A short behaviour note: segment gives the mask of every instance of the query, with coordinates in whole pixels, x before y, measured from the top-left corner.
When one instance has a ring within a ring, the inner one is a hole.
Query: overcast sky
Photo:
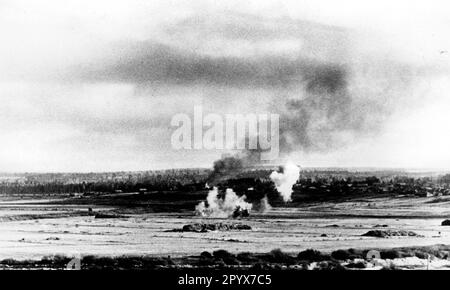
[[[174,151],[170,144],[170,118],[180,112],[192,113],[194,104],[202,104],[207,111],[219,113],[271,112],[290,117],[286,104],[307,104],[313,112],[307,113],[312,121],[325,114],[317,108],[315,98],[325,88],[328,95],[320,102],[339,96],[339,100],[326,103],[326,121],[301,122],[300,141],[285,155],[304,166],[350,166],[435,168],[450,169],[450,94],[450,37],[450,5],[443,0],[413,1],[316,1],[156,1],[42,0],[36,1],[0,0],[0,152],[0,171],[110,171],[184,167],[207,167],[223,152],[216,151]],[[291,134],[299,131],[290,123]],[[334,84],[325,83],[331,75]],[[316,91],[317,81],[321,90]]]

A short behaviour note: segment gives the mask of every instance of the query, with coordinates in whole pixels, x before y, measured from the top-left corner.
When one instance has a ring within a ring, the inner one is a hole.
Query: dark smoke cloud
[[[335,66],[325,66],[314,71],[309,71],[305,79],[303,98],[299,99],[291,99],[286,101],[286,110],[280,119],[281,141],[280,147],[282,151],[287,152],[295,150],[317,150],[326,149],[333,146],[333,133],[343,130],[348,130],[356,132],[362,129],[360,119],[364,117],[360,114],[360,110],[354,108],[352,98],[348,90],[348,73],[345,67]],[[315,140],[311,135],[311,130],[318,130],[319,140]],[[320,120],[320,128],[312,128],[317,124]]]
[[[234,154],[224,154],[221,159],[214,161],[213,166],[213,171],[212,178],[217,176],[221,177],[228,176],[231,174],[235,174],[248,167],[252,166],[256,164],[261,163],[261,157],[260,159],[261,150],[253,149],[255,150],[244,150],[238,153]]]
[[[143,85],[166,84],[173,85],[191,85],[195,84],[220,85],[233,87],[276,88],[290,86],[315,77],[316,74],[322,74],[324,70],[333,69],[334,63],[324,63],[313,60],[306,59],[300,56],[294,59],[283,56],[270,56],[243,58],[239,57],[212,57],[188,52],[162,44],[153,42],[137,42],[121,50],[126,53],[111,64],[103,64],[87,65],[79,72],[79,76],[85,81],[99,81],[128,82]]]
[[[380,130],[394,100],[405,94],[405,88],[412,78],[409,66],[381,58],[363,60],[352,47],[351,35],[352,31],[308,22],[283,19],[276,20],[237,14],[217,16],[195,16],[162,28],[164,37],[146,41],[136,41],[111,45],[110,56],[99,62],[82,65],[72,71],[72,78],[79,78],[86,82],[96,82],[100,81],[133,83],[138,87],[167,86],[183,86],[187,88],[194,86],[263,90],[270,92],[267,101],[270,113],[280,113],[280,133],[282,154],[297,151],[314,152],[331,150],[345,145],[349,138],[373,134]],[[254,158],[248,158],[248,152],[217,161],[213,168],[218,171],[226,171],[245,166],[253,162]],[[218,47],[229,42],[238,46],[243,42],[255,48],[255,53],[232,54],[225,51],[212,52],[206,48],[218,38]],[[274,41],[293,41],[301,44],[301,48],[285,51],[269,50]]]
[[[290,95],[286,97],[284,102],[274,102],[281,113],[280,120],[280,150],[285,153],[296,151],[311,152],[327,152],[347,145],[352,138],[358,138],[375,135],[381,131],[385,125],[385,121],[398,105],[410,102],[414,99],[411,95],[411,84],[415,78],[415,71],[403,66],[390,64],[394,67],[382,66],[365,69],[370,72],[365,75],[359,75],[355,68],[350,65],[324,65],[308,72],[297,95]],[[398,74],[392,72],[398,69]]]

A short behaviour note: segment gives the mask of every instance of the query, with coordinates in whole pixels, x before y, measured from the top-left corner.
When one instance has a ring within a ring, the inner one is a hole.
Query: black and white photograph
[[[270,272],[359,271],[372,270],[450,270],[450,4],[443,0],[225,0],[0,0],[0,270],[158,271],[182,273],[169,282],[175,285],[211,287],[215,284],[267,286],[278,281]],[[217,270],[230,272],[219,277],[194,274]]]

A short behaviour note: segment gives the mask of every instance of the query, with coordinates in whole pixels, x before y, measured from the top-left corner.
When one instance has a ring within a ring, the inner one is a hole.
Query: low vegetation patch
[[[415,236],[419,237],[422,236],[412,231],[400,230],[371,230],[361,236],[373,237],[386,238],[396,236]]]
[[[319,261],[328,260],[331,258],[330,255],[328,255],[324,254],[319,251],[312,249],[308,249],[304,251],[303,251],[298,254],[297,259],[301,260],[310,261]]]
[[[252,230],[251,226],[243,224],[237,223],[208,223],[210,224],[204,223],[194,223],[196,224],[191,224],[185,225],[180,229],[174,229],[169,231],[174,232],[199,232],[220,231],[241,230]]]
[[[95,218],[98,219],[106,219],[123,218],[128,218],[128,216],[116,214],[99,213],[97,213],[96,215],[95,213]]]
[[[143,256],[116,256],[118,257],[88,255],[81,258],[81,270],[144,270],[174,268],[225,268],[252,269],[266,270],[281,269],[295,269],[300,270],[311,269],[320,270],[324,269],[329,270],[362,269],[369,267],[371,259],[367,258],[368,250],[354,249],[343,249],[334,251],[330,254],[311,249],[304,250],[295,255],[284,252],[280,249],[275,249],[267,253],[256,253],[244,252],[235,254],[222,249],[210,253],[205,251],[198,255],[172,258],[169,256],[165,257]],[[436,245],[434,246],[394,248],[390,249],[379,249],[380,258],[384,260],[411,257],[416,257],[422,259],[449,259],[450,245]],[[45,257],[40,260],[23,260],[5,259],[0,261],[0,269],[65,269],[72,258],[58,255]],[[383,269],[395,269],[392,263]]]
[[[450,219],[445,219],[447,220],[442,221],[441,225],[444,226],[450,226]]]

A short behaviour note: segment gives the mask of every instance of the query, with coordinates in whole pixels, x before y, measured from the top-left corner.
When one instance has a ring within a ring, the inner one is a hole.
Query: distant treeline
[[[100,173],[58,173],[36,174],[29,173],[2,175],[0,181],[0,194],[56,194],[89,193],[143,192],[160,191],[193,191],[204,190],[206,184],[217,186],[223,190],[229,187],[239,194],[245,194],[251,199],[258,199],[266,196],[274,198],[278,195],[269,177],[271,170],[245,170],[232,176],[228,175],[218,175],[208,169],[172,169],[172,170]],[[371,193],[424,194],[428,193],[439,194],[448,194],[450,190],[450,174],[437,177],[413,177],[406,175],[387,174],[375,176],[367,174],[337,171],[336,172],[328,171],[320,172],[302,171],[298,182],[294,187],[294,197],[298,193],[310,195],[344,195],[363,192]]]
[[[437,178],[425,177],[421,177],[417,178],[409,176],[386,175],[378,177],[376,176],[349,173],[345,176],[341,172],[334,174],[316,172],[315,175],[308,173],[301,174],[299,181],[293,187],[292,202],[320,199],[325,199],[334,197],[355,196],[364,194],[367,195],[405,195],[426,196],[431,195],[435,196],[444,195],[450,195],[450,175],[445,175]],[[262,177],[258,178],[241,176],[231,179],[225,181],[219,186],[222,190],[229,187],[239,194],[244,194],[251,200],[259,199],[266,196],[272,201],[281,201],[273,184],[268,177]]]
[[[5,178],[0,183],[0,193],[5,194],[34,194],[57,193],[85,193],[100,192],[104,193],[125,192],[154,191],[189,190],[196,190],[203,189],[211,171],[206,169],[181,169],[177,170],[152,171],[138,172],[93,173],[30,174],[26,174]]]

